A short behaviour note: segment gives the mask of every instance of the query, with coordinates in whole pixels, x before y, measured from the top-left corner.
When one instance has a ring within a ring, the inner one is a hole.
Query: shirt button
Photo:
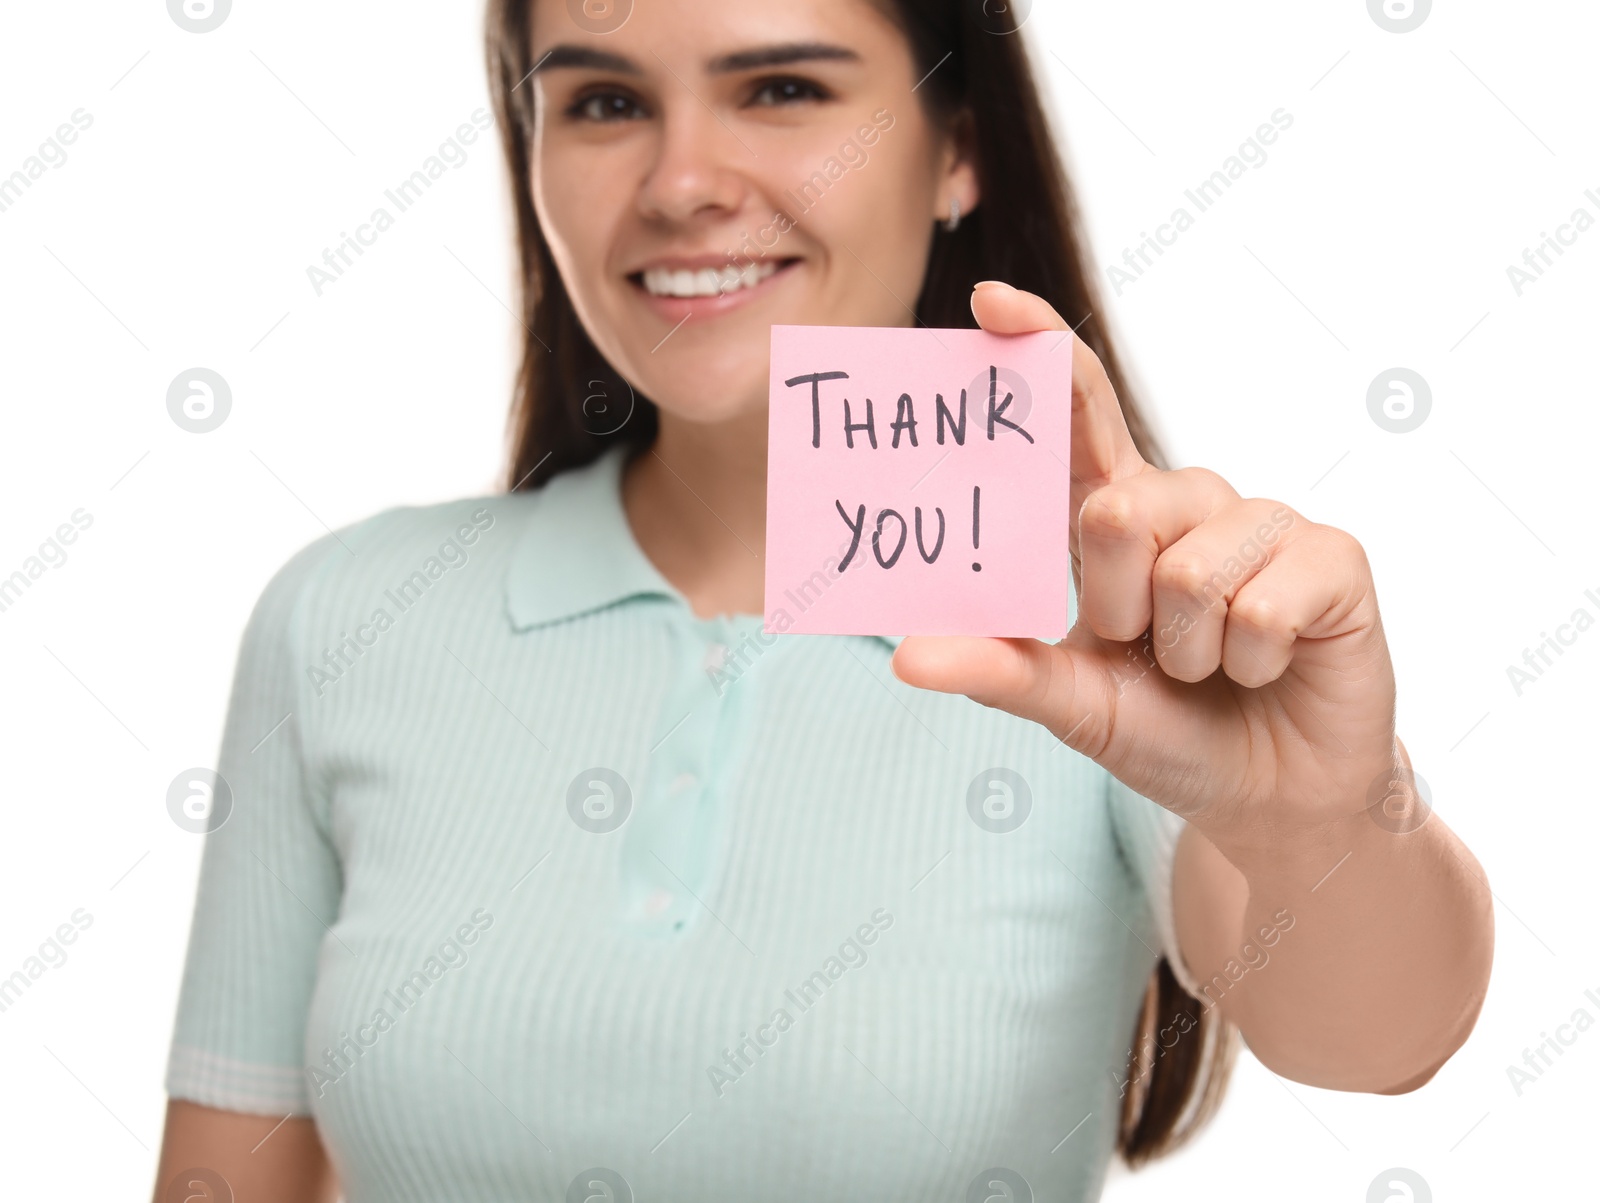
[[[721,671],[726,661],[727,648],[724,644],[717,642],[709,645],[706,651],[704,665],[706,671],[712,673]]]
[[[674,895],[664,888],[658,887],[647,897],[643,904],[644,911],[652,917],[660,915],[674,903]]]
[[[670,784],[670,792],[675,795],[695,785],[698,779],[694,773],[684,772],[677,775]]]

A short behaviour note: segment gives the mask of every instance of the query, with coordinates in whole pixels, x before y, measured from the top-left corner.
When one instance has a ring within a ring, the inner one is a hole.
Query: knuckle
[[[1229,613],[1231,621],[1253,632],[1271,634],[1285,631],[1288,626],[1287,615],[1277,601],[1269,595],[1253,593],[1237,599],[1230,607]]]
[[[1166,552],[1156,562],[1154,573],[1154,585],[1163,592],[1196,598],[1206,586],[1212,582],[1214,572],[1210,561],[1198,552],[1175,549]]]
[[[1368,559],[1363,545],[1355,536],[1340,528],[1325,526],[1319,532],[1327,542],[1331,553],[1340,559],[1365,569],[1368,565]]]
[[[1308,525],[1304,517],[1290,506],[1276,499],[1260,497],[1252,497],[1241,501],[1251,519],[1263,526],[1270,526],[1281,532]]]
[[[1127,490],[1114,486],[1107,486],[1096,491],[1086,499],[1080,512],[1080,534],[1101,539],[1122,540],[1137,539],[1136,531],[1142,527],[1143,516],[1139,505]]]
[[[1227,480],[1214,470],[1199,466],[1193,466],[1179,469],[1176,474],[1186,480],[1194,483],[1206,491],[1209,495],[1227,498],[1237,498],[1238,494]]]
[[[1091,338],[1075,336],[1072,342],[1072,354],[1077,361],[1101,374],[1105,374],[1103,363],[1091,342]]]

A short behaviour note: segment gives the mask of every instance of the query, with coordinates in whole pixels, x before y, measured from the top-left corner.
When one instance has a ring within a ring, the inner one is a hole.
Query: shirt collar
[[[688,602],[646,555],[634,537],[621,500],[621,476],[629,447],[619,443],[611,446],[589,464],[561,472],[534,494],[510,558],[507,581],[507,613],[515,630],[528,630],[583,615],[634,597],[666,597],[689,612]],[[873,636],[894,649],[904,636]]]

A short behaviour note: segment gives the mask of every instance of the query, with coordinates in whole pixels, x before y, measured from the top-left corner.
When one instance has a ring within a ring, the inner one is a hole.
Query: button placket
[[[688,618],[674,625],[673,636],[678,644],[674,677],[666,691],[643,778],[645,783],[620,853],[621,904],[623,924],[643,936],[663,938],[690,932],[715,890],[727,813],[717,779],[736,749],[748,701],[716,688],[713,680],[726,661],[732,636],[725,621]]]

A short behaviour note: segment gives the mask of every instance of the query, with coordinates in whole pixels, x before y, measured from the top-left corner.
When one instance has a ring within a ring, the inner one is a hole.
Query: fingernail
[[[1013,286],[1003,281],[993,280],[981,281],[974,285],[974,291],[990,287],[1003,288],[1009,290],[1014,290]]]

